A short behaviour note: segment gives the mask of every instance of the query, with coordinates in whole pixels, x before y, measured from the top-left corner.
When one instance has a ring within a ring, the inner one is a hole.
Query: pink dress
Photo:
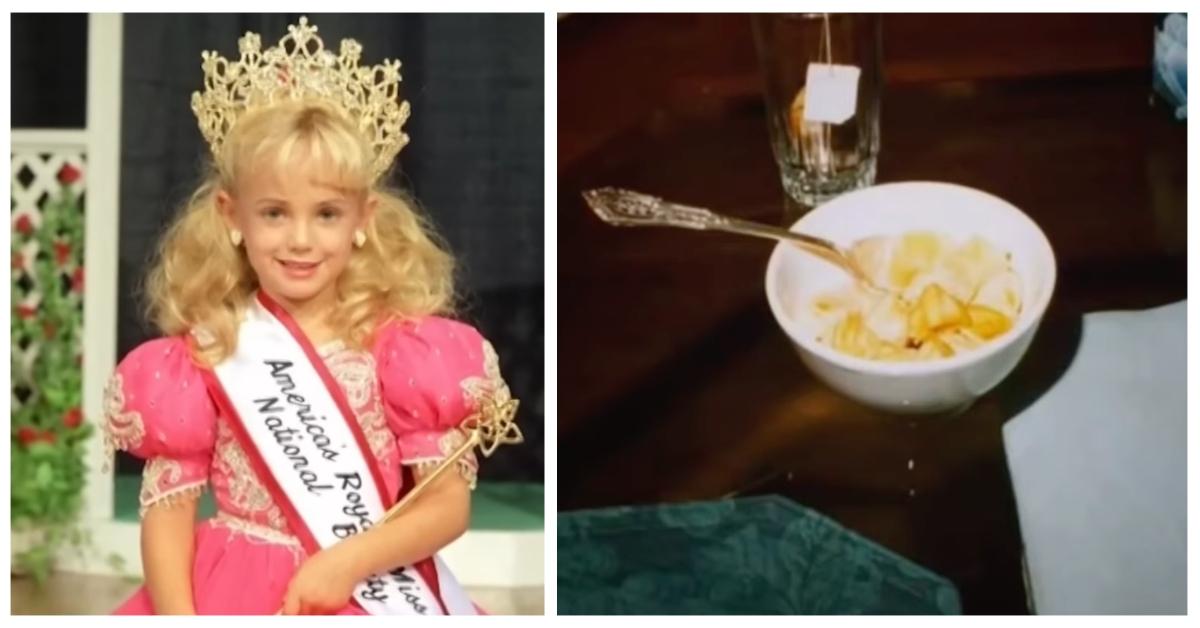
[[[218,514],[197,524],[193,580],[194,600],[197,614],[272,614],[279,610],[288,584],[307,552],[290,530],[280,509],[249,465],[246,453],[213,403],[182,337],[151,339],[135,349],[119,364],[106,391],[107,436],[111,445],[146,460],[140,499],[143,515],[149,507],[197,497],[206,487],[212,490]],[[389,494],[398,494],[404,481],[403,467],[433,467],[464,440],[454,428],[477,409],[483,396],[506,396],[510,393],[500,376],[497,354],[473,327],[447,319],[431,317],[415,321],[391,323],[380,332],[371,352],[349,350],[338,341],[318,348],[318,352],[346,395],[381,470]],[[154,614],[154,608],[144,586],[116,610],[116,614]],[[473,486],[478,462],[471,454],[461,459],[457,469]],[[338,614],[364,614],[353,603]]]

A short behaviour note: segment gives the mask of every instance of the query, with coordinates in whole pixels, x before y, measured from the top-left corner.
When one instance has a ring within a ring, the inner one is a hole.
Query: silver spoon
[[[675,204],[653,196],[628,190],[607,187],[585,191],[581,194],[592,210],[606,223],[618,226],[662,226],[721,231],[790,242],[843,268],[866,287],[886,292],[886,288],[876,285],[862,269],[851,252],[826,239],[755,222],[725,216],[706,209]]]

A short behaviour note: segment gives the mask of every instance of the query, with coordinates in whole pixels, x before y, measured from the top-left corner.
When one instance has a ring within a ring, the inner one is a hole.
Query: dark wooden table
[[[559,323],[559,505],[562,510],[623,504],[720,498],[732,494],[782,492],[956,582],[968,613],[1027,613],[1022,574],[1022,544],[1001,434],[1001,426],[1055,382],[1078,345],[1081,316],[1089,311],[1153,307],[1186,298],[1186,127],[1150,104],[1148,71],[1129,45],[1107,57],[1107,67],[1065,63],[1023,75],[1010,63],[955,65],[941,73],[934,62],[897,61],[884,93],[879,181],[942,180],[975,187],[1006,198],[1028,213],[1046,231],[1060,262],[1056,296],[1030,352],[1010,378],[955,420],[906,420],[865,409],[830,391],[803,367],[767,308],[762,281],[771,243],[734,236],[673,230],[617,229],[601,224],[581,203],[579,190],[615,184],[765,222],[782,223],[784,198],[770,151],[745,17],[573,16],[559,25],[558,319]]]

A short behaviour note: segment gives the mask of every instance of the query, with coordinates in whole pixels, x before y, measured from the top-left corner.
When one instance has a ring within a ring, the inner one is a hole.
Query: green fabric
[[[558,521],[558,612],[566,614],[960,614],[959,594],[950,582],[849,531],[829,519],[782,497],[769,496],[711,502],[618,508],[560,513]]]
[[[542,530],[544,526],[545,499],[543,484],[520,482],[494,482],[480,481],[472,496],[470,530],[504,531],[521,531]]]
[[[469,530],[506,531],[523,531],[542,530],[544,523],[544,485],[532,483],[508,483],[480,481],[473,495]],[[115,480],[114,509],[115,520],[138,522],[139,497],[141,474],[117,474]],[[200,498],[199,511],[201,519],[215,515],[216,509],[210,492],[205,491]]]

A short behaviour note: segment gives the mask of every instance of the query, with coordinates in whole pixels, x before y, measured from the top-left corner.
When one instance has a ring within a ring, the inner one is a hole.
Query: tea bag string
[[[833,64],[832,52],[832,44],[831,29],[829,13],[822,13],[823,25],[823,38],[825,53],[824,60],[826,64],[831,65]]]
[[[820,131],[818,148],[819,154],[818,162],[822,171],[829,175],[833,170],[832,125],[823,121],[820,125]],[[830,16],[827,12],[822,14],[822,38],[823,60],[826,65],[826,70],[829,74],[833,73],[832,41]],[[822,51],[818,51],[818,55],[822,55]]]

